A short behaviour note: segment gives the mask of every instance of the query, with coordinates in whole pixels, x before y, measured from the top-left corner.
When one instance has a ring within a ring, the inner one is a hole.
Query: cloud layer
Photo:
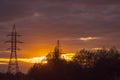
[[[65,51],[69,51],[74,52],[80,48],[84,47],[88,48],[99,47],[106,45],[107,47],[115,45],[115,46],[120,47],[119,41],[120,31],[119,33],[120,27],[120,22],[119,24],[120,18],[120,1],[118,0],[0,0],[0,28],[1,40],[0,38],[1,43],[0,44],[5,47],[0,48],[3,50],[6,46],[2,43],[5,40],[10,39],[5,37],[11,30],[12,25],[15,23],[17,27],[19,33],[23,34],[24,36],[20,39],[25,42],[24,46],[24,50],[22,54],[25,53],[27,56],[29,52],[29,49],[39,49],[44,48],[49,46],[50,47],[49,51],[50,50],[57,39],[61,39],[65,38],[76,39],[83,37],[85,40],[84,36],[91,36],[102,37],[102,39],[93,39],[95,40],[88,42],[74,41],[63,41],[63,46],[65,49]],[[36,55],[40,55],[38,54],[33,54]]]

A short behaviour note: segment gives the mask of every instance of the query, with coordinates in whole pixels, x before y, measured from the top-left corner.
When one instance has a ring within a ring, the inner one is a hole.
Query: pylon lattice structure
[[[11,37],[11,40],[6,42],[11,44],[10,50],[11,50],[9,63],[8,66],[8,71],[7,72],[11,74],[15,74],[20,72],[18,64],[17,56],[17,52],[18,48],[17,47],[17,43],[23,43],[19,41],[18,42],[17,37],[21,36],[17,34],[15,25],[14,23],[12,31],[10,35],[7,35]]]
[[[60,43],[59,40],[57,40],[57,44],[54,50],[54,58],[59,58],[61,53],[60,47]]]

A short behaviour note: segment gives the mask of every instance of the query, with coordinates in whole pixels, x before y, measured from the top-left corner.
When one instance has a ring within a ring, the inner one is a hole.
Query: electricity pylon
[[[10,35],[7,35],[11,37],[11,40],[6,42],[11,44],[10,51],[11,51],[10,54],[10,58],[8,66],[8,71],[7,72],[11,74],[15,74],[20,72],[18,64],[17,53],[18,48],[17,47],[17,43],[23,43],[17,40],[20,35],[17,34],[15,25],[14,23],[12,31]]]

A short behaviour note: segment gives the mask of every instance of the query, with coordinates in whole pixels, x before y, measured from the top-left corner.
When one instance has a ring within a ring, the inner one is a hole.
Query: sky
[[[0,57],[3,58],[7,58],[11,55],[10,54],[8,50],[6,50],[10,45],[5,43],[3,43],[11,38],[6,36],[11,33],[12,28],[14,23],[15,24],[17,29],[17,32],[22,35],[19,39],[19,40],[24,42],[23,44],[19,44],[18,47],[20,47],[22,51],[18,51],[18,57],[26,58],[37,57],[45,55],[49,52],[53,51],[54,48],[58,39],[60,42],[61,50],[66,53],[72,53],[78,51],[83,48],[90,49],[94,49],[104,47],[108,48],[114,46],[116,46],[119,50],[120,48],[120,4],[120,0],[0,0]]]

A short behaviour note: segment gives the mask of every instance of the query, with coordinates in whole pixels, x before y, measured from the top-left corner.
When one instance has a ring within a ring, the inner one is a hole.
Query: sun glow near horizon
[[[48,63],[46,61],[46,57],[44,56],[40,56],[42,57],[38,57],[28,58],[20,58],[16,59],[20,62],[31,63]],[[0,58],[0,64],[8,64],[9,62],[9,58]],[[13,60],[15,60],[14,58]]]
[[[32,64],[37,63],[41,63],[45,64],[48,63],[47,60],[46,56],[41,56],[39,57],[26,58],[18,58],[17,60],[20,62],[31,63]],[[71,61],[73,56],[76,54],[72,53],[69,53],[67,54],[61,54],[61,58],[66,60],[67,61]],[[8,64],[9,62],[9,58],[0,58],[0,64]],[[13,60],[15,60],[14,57]]]
[[[45,64],[48,63],[46,55],[45,54],[41,56],[37,55],[35,57],[23,58],[17,58],[18,62],[31,63],[32,64],[37,63],[41,63]],[[73,57],[75,54],[76,53],[65,53],[61,54],[60,58],[63,59],[65,59],[67,61],[72,61]],[[9,58],[0,58],[0,64],[5,65],[9,63]],[[103,48],[98,47],[100,48],[95,47],[95,48],[90,49],[94,51],[94,50],[97,51],[95,50],[100,50]],[[15,58],[12,59],[15,60]],[[43,51],[46,52],[48,51]],[[38,50],[38,52],[39,52],[39,51]]]

